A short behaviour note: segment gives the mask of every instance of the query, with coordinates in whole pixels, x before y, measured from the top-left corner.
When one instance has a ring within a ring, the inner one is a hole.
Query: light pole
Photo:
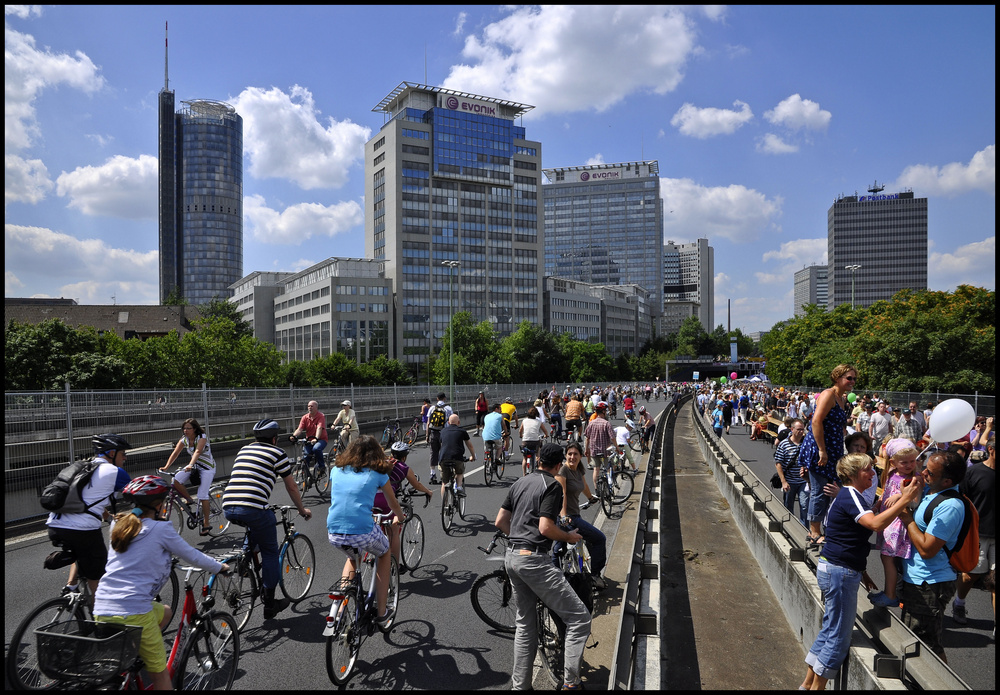
[[[849,265],[844,268],[852,272],[852,293],[851,297],[852,309],[856,308],[855,307],[855,275],[856,271],[861,269],[862,265]]]
[[[440,265],[450,268],[449,275],[449,308],[450,312],[449,327],[450,358],[449,362],[450,372],[450,392],[449,397],[451,402],[454,403],[454,329],[453,321],[454,317],[454,310],[452,288],[452,279],[455,271],[460,265],[460,261],[442,261]]]

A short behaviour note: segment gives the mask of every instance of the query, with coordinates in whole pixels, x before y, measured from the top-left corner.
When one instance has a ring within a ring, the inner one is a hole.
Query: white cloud
[[[780,196],[770,199],[758,191],[737,184],[721,187],[704,187],[689,179],[675,179],[661,178],[661,194],[664,200],[664,226],[665,238],[680,242],[703,238],[714,240],[721,238],[738,243],[747,243],[757,240],[764,231],[773,231],[777,228],[776,219],[780,217],[783,200]]]
[[[984,240],[961,246],[950,253],[931,253],[928,258],[928,287],[939,290],[952,290],[960,284],[969,284],[995,290],[995,235]]]
[[[761,259],[766,262],[774,260],[783,261],[788,261],[797,266],[795,270],[801,269],[801,267],[816,265],[827,265],[828,242],[827,237],[815,239],[800,239],[783,242],[777,250],[766,252]]]
[[[598,153],[591,157],[586,161],[585,165],[588,166],[600,165],[605,163],[602,153]]]
[[[753,114],[748,104],[738,100],[732,104],[739,110],[721,109],[712,107],[700,108],[685,102],[669,122],[679,129],[682,134],[701,139],[724,134],[731,134],[753,118]]]
[[[244,120],[244,149],[250,160],[250,173],[257,178],[288,178],[305,190],[319,188],[339,188],[348,181],[348,168],[363,158],[364,144],[371,136],[371,129],[346,120],[325,119],[328,125],[324,128],[310,90],[295,84],[288,95],[277,87],[269,90],[253,87],[245,89],[232,103]]]
[[[88,215],[114,217],[128,219],[157,219],[158,172],[157,159],[150,155],[142,155],[137,159],[117,155],[107,160],[103,165],[80,167],[69,173],[64,172],[57,178],[57,192],[59,196],[68,196],[70,200],[68,205]]]
[[[505,98],[536,106],[535,114],[596,110],[601,112],[635,92],[648,90],[660,95],[674,90],[683,78],[685,63],[696,50],[694,21],[685,12],[702,14],[710,20],[719,20],[724,12],[716,7],[708,10],[667,8],[657,6],[562,5],[512,8],[506,17],[487,26],[480,34],[467,36],[462,56],[468,63],[453,66],[442,87]]]
[[[467,13],[463,11],[458,14],[456,18],[456,23],[455,28],[453,32],[453,36],[459,36],[461,33],[467,19]]]
[[[24,287],[24,283],[20,281],[12,271],[5,271],[5,296],[18,296],[15,294],[20,288]]]
[[[42,6],[38,5],[5,5],[5,16],[12,15],[22,19],[27,19],[31,16],[41,16],[42,12]]]
[[[105,79],[99,75],[97,66],[84,54],[78,51],[72,56],[36,50],[34,36],[15,31],[5,23],[5,152],[24,149],[30,146],[41,133],[35,115],[34,102],[46,88],[64,85],[90,93],[97,91],[105,85]],[[10,13],[9,8],[5,13],[26,16],[23,12]]]
[[[314,238],[333,237],[364,224],[362,207],[355,201],[346,201],[329,206],[313,203],[302,203],[291,206],[280,212],[266,206],[266,200],[261,195],[253,195],[245,198],[244,203],[245,228],[257,240],[265,243],[284,244],[300,244],[304,241]]]
[[[47,292],[34,292],[32,296],[65,296],[98,303],[110,303],[110,296],[115,295],[120,302],[139,303],[155,303],[158,299],[158,251],[143,252],[130,249],[111,248],[101,239],[81,239],[45,228],[5,224],[5,265],[17,269],[17,276],[7,271],[5,279],[5,292],[25,286],[46,288]],[[115,271],[109,275],[109,268]]]
[[[892,188],[897,189],[911,188],[920,195],[940,195],[951,197],[974,190],[981,190],[995,196],[995,145],[990,145],[973,156],[967,165],[960,162],[949,163],[941,167],[928,165],[914,165],[906,168]]]
[[[799,149],[799,145],[790,144],[783,141],[781,137],[772,133],[767,133],[756,143],[756,151],[767,154],[784,154],[797,152]]]
[[[807,99],[802,99],[799,94],[794,94],[781,102],[772,110],[765,112],[764,117],[770,122],[776,125],[780,125],[794,131],[802,129],[815,130],[826,130],[832,117],[831,112],[821,109],[818,103]]]
[[[35,204],[42,200],[54,184],[49,178],[47,169],[42,161],[38,159],[26,160],[17,155],[11,154],[5,154],[5,206],[12,202],[23,202]]]

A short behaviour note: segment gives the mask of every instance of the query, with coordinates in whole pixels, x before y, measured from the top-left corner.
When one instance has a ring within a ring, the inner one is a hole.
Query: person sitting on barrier
[[[807,671],[800,689],[824,690],[828,680],[834,676],[847,657],[856,616],[858,587],[864,581],[868,589],[874,589],[876,585],[865,575],[872,531],[882,531],[919,496],[922,487],[914,481],[901,487],[901,494],[885,501],[882,512],[877,515],[866,505],[861,493],[870,487],[875,475],[872,458],[865,454],[846,454],[837,461],[837,474],[845,485],[830,506],[825,543],[817,565],[817,583],[823,595],[824,611],[821,628],[806,657]]]

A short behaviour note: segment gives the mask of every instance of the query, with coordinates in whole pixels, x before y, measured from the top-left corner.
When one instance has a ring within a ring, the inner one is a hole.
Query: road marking
[[[458,549],[453,549],[438,557],[434,559],[431,563],[432,564],[436,563],[441,560],[458,551],[456,550]]]

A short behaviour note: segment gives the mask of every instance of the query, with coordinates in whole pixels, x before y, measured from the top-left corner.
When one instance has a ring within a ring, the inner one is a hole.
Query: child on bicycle
[[[390,454],[389,463],[393,466],[389,473],[389,481],[394,493],[398,492],[404,481],[408,481],[416,490],[429,498],[433,492],[423,485],[405,462],[411,448],[404,442],[394,442],[390,448]],[[393,525],[390,545],[392,554],[400,565],[400,575],[404,571],[400,559],[400,529],[399,525]],[[390,506],[383,492],[380,488],[375,495],[373,507],[379,514],[386,514],[392,511]]]
[[[154,599],[170,573],[172,556],[176,555],[189,564],[207,569],[211,572],[229,571],[229,567],[200,552],[181,539],[169,522],[159,520],[158,516],[170,489],[169,483],[157,476],[142,476],[131,481],[123,491],[123,497],[133,505],[133,510],[116,515],[111,527],[111,547],[105,573],[96,591],[93,613],[97,621],[143,627],[139,653],[153,681],[153,689],[172,690],[171,678],[167,668],[166,653],[161,630],[171,619],[170,609]]]
[[[354,440],[336,460],[331,471],[331,504],[327,520],[328,539],[332,546],[345,550],[347,557],[342,573],[342,580],[349,581],[358,569],[348,548],[361,552],[367,550],[379,558],[376,564],[376,593],[379,621],[383,623],[392,617],[386,611],[391,560],[389,540],[372,517],[372,509],[376,491],[381,489],[390,510],[396,515],[392,522],[394,528],[400,524],[404,514],[395,496],[388,474],[393,467],[377,439],[370,435],[361,435]]]

